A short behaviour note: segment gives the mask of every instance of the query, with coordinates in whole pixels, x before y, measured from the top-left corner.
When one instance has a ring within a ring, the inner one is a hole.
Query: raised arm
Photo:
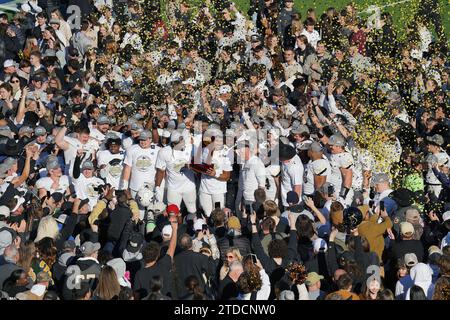
[[[169,247],[167,251],[167,255],[169,255],[172,259],[174,256],[174,255],[177,243],[178,231],[178,224],[177,219],[175,216],[171,216],[169,219],[172,229],[172,235],[170,240]]]
[[[26,98],[28,94],[29,90],[28,87],[24,87],[22,90],[21,100],[20,100],[17,113],[15,119],[16,124],[20,124],[23,120],[25,115],[26,109]]]
[[[67,131],[67,127],[62,127],[58,132],[55,137],[55,142],[58,147],[64,151],[65,151],[69,149],[69,145],[67,141],[64,140],[65,135]]]

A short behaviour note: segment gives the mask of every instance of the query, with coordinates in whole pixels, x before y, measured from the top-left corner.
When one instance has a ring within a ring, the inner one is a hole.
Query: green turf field
[[[416,8],[420,0],[411,0],[411,1],[383,8],[381,8],[381,12],[386,11],[390,12],[393,16],[396,27],[401,34],[404,27],[413,17]],[[333,7],[339,10],[340,9],[344,8],[347,3],[351,2],[351,0],[295,0],[295,6],[301,13],[304,18],[306,15],[307,8],[315,8],[318,16],[322,13],[329,7]],[[358,11],[363,11],[372,5],[376,5],[380,7],[395,3],[402,0],[352,0],[358,7]],[[448,37],[450,34],[450,0],[441,0],[441,15],[446,31]],[[248,0],[232,0],[245,12],[248,10],[250,1]],[[360,15],[364,18],[370,17],[368,12]]]

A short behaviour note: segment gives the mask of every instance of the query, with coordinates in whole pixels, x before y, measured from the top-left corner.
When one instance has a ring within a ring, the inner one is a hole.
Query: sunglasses
[[[11,79],[10,83],[18,83],[21,81],[17,80],[13,81]]]

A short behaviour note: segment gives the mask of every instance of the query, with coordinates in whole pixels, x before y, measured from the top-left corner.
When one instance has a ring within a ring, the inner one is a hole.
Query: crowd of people
[[[365,20],[354,3],[320,12],[312,8],[300,13],[294,6],[294,0],[251,0],[249,12],[242,12],[232,1],[208,0],[197,6],[186,0],[157,1],[117,0],[34,0],[22,3],[14,16],[0,14],[0,169],[0,288],[2,299],[39,300],[449,300],[450,296],[450,65],[447,40],[436,0],[423,1],[399,33],[390,14],[384,11],[376,23]]]

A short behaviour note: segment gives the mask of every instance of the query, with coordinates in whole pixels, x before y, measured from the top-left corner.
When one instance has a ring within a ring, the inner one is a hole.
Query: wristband
[[[346,198],[349,191],[349,189],[345,187],[343,188],[342,188],[340,193],[339,196],[340,196],[344,199]]]

